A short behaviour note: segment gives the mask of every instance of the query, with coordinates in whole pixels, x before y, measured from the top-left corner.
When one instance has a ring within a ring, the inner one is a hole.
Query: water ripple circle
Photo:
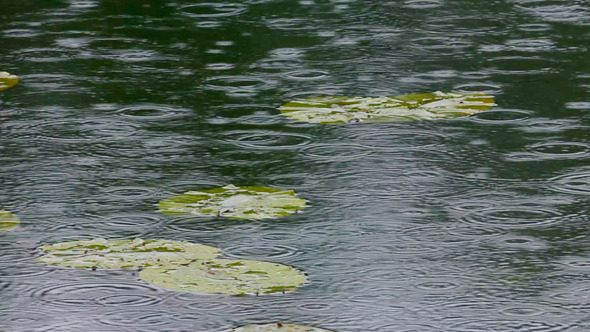
[[[272,231],[267,231],[261,234],[261,239],[267,242],[283,242],[287,241],[289,243],[295,243],[300,240],[305,236],[299,232],[296,232],[284,230],[270,230]]]
[[[20,279],[22,278],[44,276],[50,274],[52,274],[57,270],[49,268],[39,268],[39,264],[16,264],[12,263],[8,265],[4,263],[0,265],[0,279]]]
[[[141,199],[150,197],[154,195],[157,189],[144,187],[124,186],[120,187],[110,187],[103,190],[107,195],[119,199],[126,199],[130,200]]]
[[[167,312],[148,310],[116,310],[104,314],[97,320],[100,324],[108,326],[129,327],[141,327],[156,326],[168,324],[172,321],[174,314]]]
[[[115,295],[107,296],[96,299],[97,303],[103,306],[137,306],[152,305],[161,302],[162,300],[161,298],[154,296],[139,294],[132,294],[126,295]]]
[[[370,153],[370,150],[363,146],[358,144],[340,143],[329,143],[327,144],[316,144],[310,145],[302,149],[301,153],[309,158],[318,160],[341,161],[353,160],[364,157]]]
[[[204,301],[203,298],[187,304],[186,303],[185,307],[195,311],[197,313],[201,313],[205,312],[209,315],[223,315],[227,313],[231,307],[230,304],[220,300],[219,298],[215,298],[217,299],[212,299],[208,301]]]
[[[32,296],[48,304],[56,306],[68,307],[68,310],[75,310],[94,307],[100,305],[131,305],[133,306],[154,304],[159,302],[163,299],[155,295],[150,295],[145,293],[158,293],[156,289],[146,285],[129,284],[116,282],[110,283],[96,283],[79,282],[75,283],[52,285],[48,287],[44,287],[33,292]]]
[[[2,327],[5,328],[5,323],[9,326],[18,326],[20,331],[37,331],[37,329],[33,330],[27,330],[27,328],[38,327],[45,326],[50,319],[49,313],[41,311],[36,308],[21,307],[17,309],[12,309],[2,310]]]
[[[2,253],[0,257],[0,266],[5,265],[3,264],[9,265],[13,265],[17,262],[26,261],[30,260],[32,253],[26,250],[23,250],[23,248],[15,245],[15,243],[9,240],[2,240],[0,243],[0,252]]]
[[[550,183],[552,184],[552,188],[557,191],[570,194],[590,195],[590,168],[589,170],[577,171],[559,176],[550,179]]]
[[[283,74],[283,77],[290,80],[300,81],[321,80],[326,79],[330,76],[327,72],[318,70],[296,70]]]
[[[440,133],[430,131],[410,130],[395,130],[397,131],[370,132],[362,134],[356,137],[355,141],[359,144],[369,149],[398,151],[405,148],[410,149],[414,149],[429,148],[442,145],[445,140],[445,136]]]
[[[483,112],[475,115],[471,118],[478,122],[494,124],[509,124],[522,122],[530,117],[530,112],[525,111],[521,110],[510,110],[507,109],[503,110],[492,110]]]
[[[226,248],[224,250],[226,256],[239,259],[258,259],[262,257],[265,259],[270,259],[290,257],[296,256],[300,254],[300,251],[296,248],[284,245],[258,245],[246,246],[243,245]]]
[[[587,144],[574,142],[554,142],[550,143],[542,143],[536,144],[529,146],[529,150],[530,150],[536,154],[547,156],[552,156],[561,157],[566,156],[578,157],[588,153],[590,149]]]
[[[518,320],[505,320],[497,319],[499,320],[481,319],[472,319],[456,323],[450,326],[450,331],[459,331],[463,332],[470,331],[524,331],[547,332],[565,331],[568,325],[561,323],[552,323],[541,321],[534,321],[528,320],[524,321]]]
[[[247,6],[242,4],[236,3],[225,3],[203,2],[205,3],[193,4],[185,6],[180,9],[182,13],[186,16],[194,18],[209,18],[220,17],[235,16],[243,13],[247,10]]]
[[[529,306],[519,306],[517,307],[512,307],[506,308],[500,311],[501,314],[509,316],[521,317],[536,316],[546,313],[543,309],[535,307]]]
[[[269,150],[292,149],[297,149],[310,143],[312,138],[309,136],[303,134],[263,130],[255,131],[246,131],[238,130],[236,131],[231,131],[225,134],[225,141],[242,147]]]
[[[138,213],[129,213],[127,214],[119,214],[105,218],[103,222],[100,223],[102,229],[111,230],[137,230],[138,227],[143,228],[148,228],[155,227],[162,224],[166,217],[153,215]]]
[[[395,331],[396,332],[441,332],[440,326],[422,324],[416,323],[412,323],[398,322],[396,323],[384,323],[380,325],[373,326],[370,330],[372,332]]]
[[[151,105],[146,105],[140,106],[125,107],[117,110],[115,113],[122,117],[134,120],[143,121],[158,121],[167,119],[180,117],[186,113],[186,111],[168,107]]]
[[[315,301],[307,300],[301,300],[296,303],[298,303],[297,308],[302,309],[300,310],[311,312],[315,312],[329,310],[333,308],[333,305],[327,302],[322,302],[319,300],[313,300]]]
[[[468,83],[459,85],[454,87],[452,90],[461,93],[469,93],[482,92],[493,95],[497,95],[501,93],[501,86],[497,84],[487,83],[479,83],[473,82],[475,83]]]
[[[428,37],[416,38],[410,46],[422,51],[427,50],[433,52],[455,52],[460,49],[469,48],[472,44],[472,42],[458,38],[437,36]]]
[[[550,298],[561,303],[575,304],[586,305],[590,296],[590,287],[585,285],[583,286],[577,285],[573,285],[573,287],[567,287],[549,295]]]
[[[294,18],[277,18],[273,19],[266,20],[266,24],[269,28],[273,29],[282,30],[312,30],[316,29],[316,25],[312,21],[308,19]]]
[[[577,257],[573,258],[568,258],[562,261],[562,264],[564,264],[568,267],[572,269],[581,270],[586,270],[590,269],[590,258],[582,258]]]
[[[530,145],[527,149],[531,152],[521,153],[509,153],[507,156],[508,160],[519,161],[531,161],[548,160],[571,159],[578,159],[587,157],[590,151],[590,150],[587,144],[574,142],[553,142],[551,143],[541,143]]]
[[[469,224],[476,224],[490,226],[500,226],[508,228],[522,228],[551,225],[559,223],[563,214],[546,206],[531,206],[521,205],[513,206],[505,205],[469,212],[460,219]]]
[[[252,96],[264,90],[272,89],[275,85],[275,81],[268,79],[250,76],[241,76],[238,75],[234,76],[222,76],[212,77],[206,80],[204,86],[205,89],[216,91],[222,91],[231,96],[241,97]]]
[[[45,120],[24,124],[15,130],[29,139],[32,137],[39,140],[62,143],[74,143],[95,142],[99,141],[106,142],[115,141],[135,135],[137,131],[137,126],[133,124],[105,119],[71,119],[67,120]]]
[[[441,0],[406,0],[405,3],[404,7],[415,9],[430,9],[434,8],[439,7],[443,4]]]
[[[456,289],[462,285],[453,281],[444,279],[437,279],[433,280],[425,281],[419,283],[414,286],[421,290],[431,292],[451,292],[449,291],[455,292],[455,288]]]
[[[528,250],[544,250],[549,246],[541,240],[537,239],[533,237],[525,236],[518,236],[510,234],[503,236],[499,239],[498,245],[504,247],[513,249]]]

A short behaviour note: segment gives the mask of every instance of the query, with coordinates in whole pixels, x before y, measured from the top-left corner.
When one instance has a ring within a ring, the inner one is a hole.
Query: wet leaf
[[[81,268],[121,268],[144,267],[157,265],[180,264],[185,264],[194,260],[215,258],[221,253],[219,249],[213,247],[185,242],[162,240],[144,240],[140,239],[128,240],[108,240],[100,238],[91,240],[73,241],[54,244],[45,244],[40,248],[48,254],[37,259],[37,262],[54,265]]]
[[[254,294],[258,295],[279,292],[294,291],[306,281],[306,276],[300,271],[292,267],[275,263],[250,260],[239,260],[217,259],[208,261],[196,261],[184,266],[174,265],[146,268],[139,273],[140,278],[152,284],[169,289],[191,292],[212,293],[221,293],[235,295]]]
[[[496,105],[493,97],[482,93],[466,94],[435,92],[433,93],[413,94],[391,97],[350,97],[338,96],[316,97],[292,101],[279,108],[284,115],[298,121],[317,123],[332,124],[355,122],[389,122],[396,121],[429,120],[452,117],[469,116],[486,110]]]
[[[0,91],[8,89],[12,87],[18,83],[19,82],[19,78],[17,76],[9,74],[10,73],[0,71]]]
[[[271,324],[250,325],[237,328],[231,331],[234,332],[255,332],[272,331],[295,332],[332,332],[334,331],[313,327],[309,326],[305,326],[293,324],[283,323],[269,323]]]
[[[258,187],[237,187],[230,184],[224,187],[198,191],[189,191],[182,195],[163,200],[159,204],[160,211],[166,213],[190,213],[199,216],[220,216],[239,219],[262,219],[282,217],[297,212],[306,207],[307,201],[298,197],[293,191],[286,191],[274,188]]]
[[[11,230],[15,228],[20,222],[18,218],[13,214],[9,212],[4,210],[0,210],[0,232],[10,231]]]

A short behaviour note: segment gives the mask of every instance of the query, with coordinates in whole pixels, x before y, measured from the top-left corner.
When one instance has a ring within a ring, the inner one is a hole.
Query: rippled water
[[[411,0],[400,1],[310,0],[293,1],[245,0],[231,2],[176,0],[0,0],[0,69],[22,76],[21,84],[0,94],[0,207],[16,212],[23,222],[18,229],[0,235],[0,330],[12,331],[226,331],[243,324],[286,321],[341,331],[584,331],[590,329],[590,258],[589,254],[590,140],[590,5],[584,0],[511,0],[489,1]],[[39,244],[101,236],[109,238],[161,238],[192,241],[222,248],[227,257],[261,259],[293,265],[308,273],[310,283],[293,293],[256,297],[236,297],[175,292],[148,285],[130,271],[73,270],[34,264]],[[484,91],[495,95],[498,107],[474,117],[439,121],[329,126],[297,123],[280,116],[277,107],[295,97],[341,94],[363,96],[391,95],[435,91]],[[253,222],[170,218],[157,212],[155,203],[176,193],[227,184],[290,187],[313,204],[303,213],[272,221]]]

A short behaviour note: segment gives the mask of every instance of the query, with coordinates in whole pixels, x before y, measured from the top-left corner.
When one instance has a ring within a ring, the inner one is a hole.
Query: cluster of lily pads
[[[314,97],[292,101],[280,107],[282,114],[297,121],[328,124],[335,124],[357,122],[382,122],[424,120],[433,120],[452,117],[469,116],[484,111],[495,105],[493,97],[483,93],[462,94],[458,93],[446,93],[438,91],[433,93],[411,94],[389,97],[354,97],[334,96]]]
[[[98,238],[96,239],[47,244],[40,248],[44,255],[38,258],[37,262],[64,267],[102,269],[140,269],[139,277],[146,282],[172,290],[206,293],[219,293],[235,295],[255,294],[260,295],[295,290],[306,282],[306,274],[293,267],[271,262],[218,258],[223,253],[220,249],[206,245],[158,239],[147,240],[139,239],[110,240]],[[338,96],[314,97],[292,101],[279,108],[282,114],[294,120],[314,123],[331,124],[359,122],[377,122],[426,120],[473,115],[495,106],[493,97],[482,93],[467,94],[435,92],[430,93],[371,98]],[[220,217],[249,220],[258,220],[282,217],[301,211],[308,206],[308,201],[297,196],[294,191],[263,187],[240,187],[229,184],[223,187],[189,192],[160,201],[158,205],[160,212],[168,214],[189,214],[199,217]],[[300,332],[331,332],[320,328],[284,323],[273,323],[243,326],[232,330],[238,332],[271,331]],[[12,230],[19,222],[18,218],[8,211],[0,210],[0,231]],[[0,90],[8,89],[18,83],[18,77],[0,71]]]
[[[166,288],[175,290],[208,293],[222,293],[235,295],[254,294],[258,295],[279,292],[293,291],[307,280],[305,274],[292,267],[276,263],[248,260],[219,259],[222,250],[205,245],[165,240],[109,240],[98,238],[91,240],[75,241],[42,245],[41,250],[46,253],[36,261],[43,263],[65,267],[103,269],[141,268],[139,277],[148,282]],[[190,191],[182,195],[169,198],[159,203],[160,211],[167,213],[191,213],[197,216],[218,216],[243,219],[260,219],[280,217],[299,211],[307,206],[307,201],[298,197],[293,191],[284,191],[276,188],[256,187],[239,187],[231,185],[200,191]]]
[[[45,254],[37,259],[37,262],[65,267],[101,269],[111,269],[140,268],[139,277],[151,284],[174,290],[207,293],[220,293],[236,295],[254,294],[258,295],[279,292],[293,291],[307,280],[305,274],[295,268],[280,264],[262,261],[222,259],[217,258],[221,253],[220,249],[206,245],[166,240],[109,240],[97,238],[92,240],[74,241],[43,245],[41,249]]]

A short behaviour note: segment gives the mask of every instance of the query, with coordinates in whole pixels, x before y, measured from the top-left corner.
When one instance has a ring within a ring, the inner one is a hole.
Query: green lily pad
[[[389,122],[396,121],[429,120],[452,117],[469,116],[486,110],[496,105],[493,97],[482,93],[463,94],[457,93],[445,93],[438,91],[433,93],[413,94],[391,97],[350,97],[338,96],[316,97],[292,101],[278,108],[284,115],[298,121],[328,124],[333,124],[355,122]]]
[[[0,71],[0,91],[8,89],[12,87],[18,83],[19,82],[19,78],[17,76],[9,74],[10,73]]]
[[[270,324],[250,325],[237,328],[231,331],[234,332],[255,332],[272,331],[295,332],[332,332],[334,331],[313,327],[309,326],[305,326],[293,324],[277,323],[272,323]]]
[[[159,202],[160,211],[164,213],[190,213],[199,216],[220,216],[239,219],[261,219],[282,217],[297,212],[306,207],[307,201],[298,197],[293,191],[286,191],[274,188],[258,187],[237,187],[230,184],[224,187],[198,191],[191,191],[179,196],[175,196]]]
[[[149,283],[165,288],[182,291],[208,293],[219,293],[235,295],[254,294],[265,294],[279,292],[293,291],[306,281],[306,276],[300,271],[292,267],[276,263],[248,260],[215,259],[207,261],[195,261],[187,265],[172,265],[146,268],[139,273],[139,277]]]
[[[219,249],[213,247],[185,242],[162,240],[144,240],[140,239],[128,240],[108,240],[100,238],[91,240],[73,241],[54,244],[45,244],[40,248],[48,254],[37,259],[37,262],[54,265],[78,268],[103,268],[108,269],[155,266],[155,265],[186,264],[194,260],[215,258],[221,253]]]
[[[20,222],[18,218],[13,214],[9,212],[4,210],[0,210],[0,232],[10,231],[11,230],[15,228]]]

